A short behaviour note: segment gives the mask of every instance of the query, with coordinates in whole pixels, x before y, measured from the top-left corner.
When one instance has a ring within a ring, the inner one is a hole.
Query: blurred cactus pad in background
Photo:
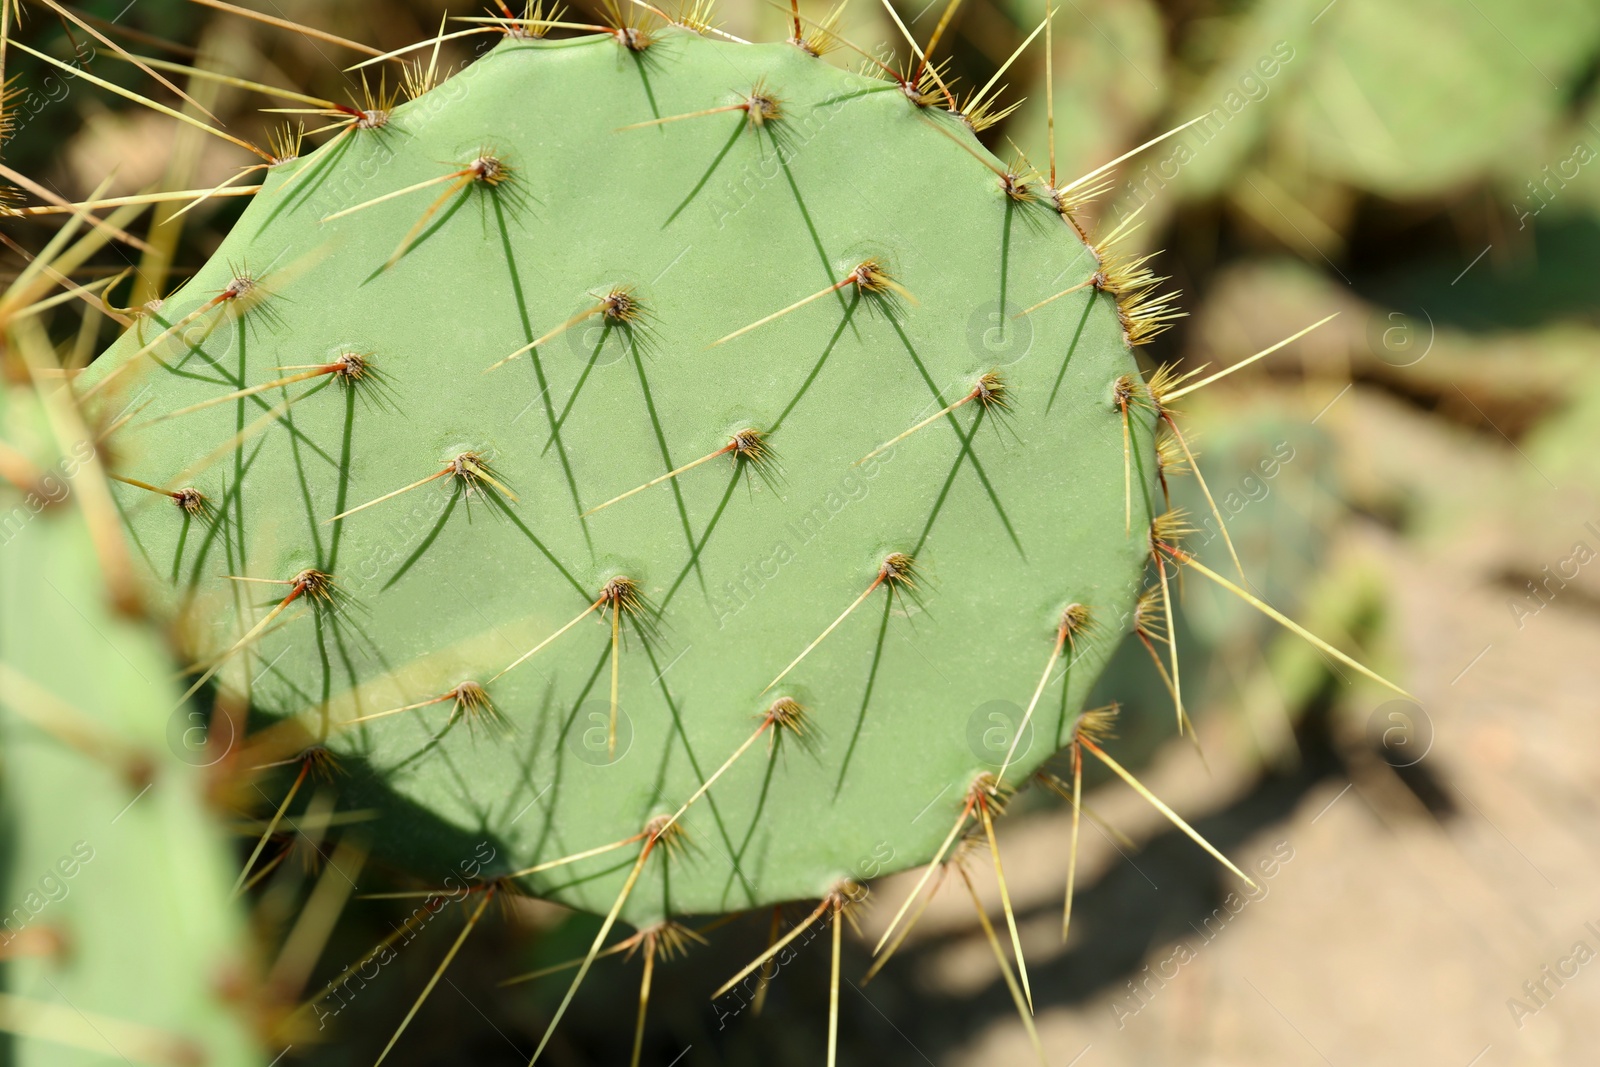
[[[1422,812],[1443,835],[1454,804],[1427,710],[1471,670],[1418,637],[1419,555],[1453,551],[1511,594],[1509,627],[1596,593],[1566,529],[1594,515],[1592,327],[1600,19],[1587,5],[1286,0],[1235,5],[1011,2],[509,6],[447,10],[430,0],[249,7],[214,0],[116,5],[8,0],[0,9],[4,102],[0,388],[0,1065],[370,1063],[1074,1062],[1074,1054],[1193,1063],[1192,1050],[1116,1042],[1154,991],[1139,969],[1309,867],[1295,852],[1345,784],[1391,825]]]

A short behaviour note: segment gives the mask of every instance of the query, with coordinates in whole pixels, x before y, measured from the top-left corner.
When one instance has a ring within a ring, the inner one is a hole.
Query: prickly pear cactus
[[[1101,269],[1044,181],[994,160],[961,119],[892,81],[845,72],[790,44],[740,45],[670,29],[550,42],[513,35],[461,73],[392,111],[371,110],[319,151],[279,164],[212,262],[96,364],[84,383],[111,410],[140,407],[118,436],[124,474],[206,497],[204,514],[131,486],[120,499],[170,610],[183,613],[193,659],[267,715],[296,718],[341,761],[350,805],[383,811],[374,844],[427,877],[442,877],[490,841],[502,875],[626,839],[681,808],[764,723],[768,728],[681,818],[688,848],[646,874],[621,913],[632,922],[826,895],[838,882],[928,862],[979,774],[996,772],[1067,616],[1073,637],[1006,774],[1016,784],[1065,741],[1095,675],[1125,630],[1149,547],[1155,473],[1149,412],[1133,404],[1128,491],[1122,409],[1141,323],[1101,285],[1025,310]],[[611,852],[522,877],[526,889],[582,909],[606,911],[633,864]]]
[[[8,477],[0,486],[0,752],[0,975],[0,1061],[20,1067],[130,1062],[156,1064],[264,1064],[241,1003],[253,971],[245,950],[243,912],[230,893],[233,859],[202,797],[201,771],[167,745],[171,724],[180,735],[205,717],[179,710],[172,663],[155,632],[114,607],[78,497],[92,491],[94,448],[87,437],[69,436],[74,446],[62,449],[31,389],[0,384],[0,444]]]

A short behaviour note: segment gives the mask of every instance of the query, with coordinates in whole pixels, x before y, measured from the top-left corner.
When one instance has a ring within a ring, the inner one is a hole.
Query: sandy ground
[[[1068,822],[1065,814],[1037,815],[1001,831],[1037,1002],[1038,1028],[1051,1064],[1594,1064],[1600,1008],[1600,829],[1594,815],[1600,748],[1593,696],[1600,691],[1600,618],[1557,601],[1518,631],[1501,588],[1408,553],[1399,541],[1371,538],[1392,581],[1413,686],[1432,725],[1432,745],[1420,762],[1398,772],[1361,743],[1360,724],[1330,722],[1325,752],[1306,740],[1297,772],[1267,777],[1227,755],[1241,750],[1227,735],[1236,725],[1214,719],[1202,729],[1214,771],[1208,778],[1190,751],[1171,745],[1143,777],[1183,812],[1210,812],[1195,821],[1244,866],[1278,860],[1256,893],[1206,867],[1197,849],[1173,837],[1133,794],[1113,787],[1099,792],[1096,809],[1141,845],[1132,854],[1086,829],[1074,930],[1065,948],[1058,938]],[[999,970],[957,895],[947,892],[924,920],[924,934],[944,929],[917,971],[928,992],[965,996],[995,986]],[[1032,1061],[1017,1018],[997,1013],[989,1024],[946,1054],[920,1053],[932,1062],[975,1065]],[[1195,878],[1212,892],[1238,891],[1214,913]],[[1116,946],[1143,941],[1134,959],[1118,959]]]

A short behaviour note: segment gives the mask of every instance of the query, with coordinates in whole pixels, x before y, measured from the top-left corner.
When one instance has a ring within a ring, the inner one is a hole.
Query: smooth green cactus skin
[[[197,663],[229,648],[288,588],[225,582],[223,575],[283,580],[310,566],[332,573],[350,604],[336,613],[293,606],[219,676],[272,716],[297,716],[344,759],[348,804],[383,811],[374,843],[435,883],[491,841],[499,874],[625,838],[679,805],[747,738],[774,697],[792,695],[809,709],[814,745],[755,745],[683,819],[690,848],[650,868],[622,914],[633,922],[820,896],[837,883],[928,861],[978,774],[1000,762],[983,704],[1028,704],[1069,603],[1091,608],[1069,674],[1044,692],[1031,744],[1006,777],[1017,785],[1064,740],[1096,674],[1123,632],[1148,553],[1154,470],[1149,412],[1133,410],[1131,535],[1125,531],[1123,422],[1112,397],[1118,379],[1137,373],[1112,297],[1085,289],[1019,319],[1010,316],[1093,273],[1095,259],[1046,201],[1008,198],[983,149],[953,115],[916,108],[894,84],[840,71],[789,45],[735,45],[669,29],[636,55],[606,36],[551,43],[510,40],[391,118],[277,170],[213,260],[155,316],[169,325],[199,308],[247,266],[266,291],[121,377],[107,399],[151,405],[119,438],[125,473],[165,483],[294,395],[284,416],[195,478],[221,516],[209,527],[133,490],[122,501],[150,564],[186,617]],[[660,616],[651,643],[624,619],[619,693],[632,741],[606,764],[611,625],[597,612],[487,689],[515,730],[503,737],[446,725],[448,702],[350,728],[348,719],[429,699],[468,679],[484,682],[577,615],[615,574],[636,579]],[[527,878],[528,889],[581,909],[606,910],[632,862],[628,850]],[[150,419],[349,351],[369,352],[382,383],[303,383],[152,424]],[[389,270],[384,265],[445,185],[436,185],[322,224],[326,216],[459,169],[487,151],[513,170],[510,181],[461,189]],[[745,426],[765,430],[779,461],[761,479],[719,458],[586,518],[581,512],[718,448]],[[448,477],[333,523],[331,517],[433,473],[466,448],[485,453],[519,502],[465,492]],[[876,590],[775,689],[763,688],[871,584],[888,552],[912,554],[920,572],[915,598]],[[915,299],[869,297],[848,286],[720,346],[713,342],[840,280],[874,256]],[[631,331],[588,320],[490,374],[485,369],[626,284],[645,311]],[[861,457],[970,390],[990,370],[1005,378],[1008,415],[967,404],[865,465]],[[782,114],[757,130],[738,109],[627,131],[622,126],[741,102],[759,82]],[[91,383],[141,347],[130,335],[96,364]]]
[[[8,486],[0,490],[0,589],[0,848],[0,936],[6,1033],[0,1033],[0,1062],[23,1067],[71,1067],[112,1062],[265,1064],[241,1014],[227,1003],[228,986],[242,991],[249,980],[242,910],[231,897],[233,856],[201,797],[201,772],[168,749],[168,723],[178,705],[171,658],[152,629],[113,614],[71,477],[90,450],[57,451],[31,391],[0,387],[0,439],[52,477],[35,502]],[[38,727],[41,718],[83,736],[78,748]],[[59,503],[36,510],[33,504],[59,491]],[[91,759],[85,745],[106,755]]]

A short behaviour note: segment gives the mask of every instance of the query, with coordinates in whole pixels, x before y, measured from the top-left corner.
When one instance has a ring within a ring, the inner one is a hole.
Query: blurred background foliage
[[[1332,312],[1339,317],[1298,344],[1186,403],[1186,429],[1259,593],[1404,681],[1424,669],[1426,637],[1400,627],[1393,570],[1373,544],[1396,544],[1479,577],[1514,601],[1570,551],[1583,517],[1600,515],[1600,359],[1600,9],[1590,0],[1064,0],[1053,14],[1054,171],[1060,184],[1185,121],[1200,123],[1118,167],[1109,190],[1087,213],[1100,233],[1138,210],[1136,244],[1155,251],[1190,315],[1148,349],[1151,363],[1224,366]],[[1208,741],[1217,811],[1201,824],[1224,847],[1282,816],[1320,778],[1375,773],[1348,741],[1372,705],[1371,691],[1341,686],[1325,662],[1252,613],[1189,580],[1178,627],[1186,697]],[[230,148],[14,52],[6,72],[16,79],[4,164],[76,200],[114,172],[113,193],[214,186],[249,161]],[[561,985],[497,986],[505,976],[577,954],[593,921],[522,903],[505,920],[512,937],[478,939],[451,973],[460,994],[437,995],[389,1063],[522,1063]],[[75,7],[133,51],[342,100],[361,90],[340,49],[178,0],[91,0]],[[735,924],[732,947],[692,955],[680,981],[659,982],[648,1062],[694,1048],[686,1063],[812,1063],[821,1058],[825,960],[801,960],[795,980],[775,985],[762,1022],[723,1023],[699,992],[765,937],[764,920]],[[999,975],[968,983],[937,962],[972,926],[931,921],[872,989],[876,1010],[847,999],[845,1059],[909,1062],[903,1029],[928,1056],[955,1062],[987,1026],[1015,1026]],[[1085,943],[1046,947],[1035,981],[1047,1003],[1086,1004],[1133,973],[1176,917],[1214,906],[1216,877],[1170,834],[1151,829],[1130,846],[1165,885],[1193,885],[1193,899],[1149,898],[1111,873],[1084,886]],[[96,270],[140,269],[114,299],[133,305],[164,295],[210,254],[241,209],[219,199],[173,222],[163,209],[142,261],[108,248]],[[370,1063],[455,928],[427,930],[433,947],[409,953],[329,1024],[338,1039],[306,1052],[308,1063]],[[963,94],[987,82],[1045,16],[1045,0],[964,0],[940,51]],[[261,9],[391,50],[436,34],[444,5],[433,0],[280,0]],[[559,1033],[552,1063],[617,1062],[630,1035],[634,972],[612,960]],[[1046,65],[1042,37],[999,78],[1017,111],[981,136],[999,157],[1050,169]],[[1173,737],[1171,704],[1141,647],[1129,642],[1101,689],[1127,702],[1121,733],[1145,763],[1189,750]],[[176,104],[82,33],[30,4],[19,36],[34,47]],[[259,113],[260,98],[212,82],[189,87],[238,134],[262,144],[277,117]],[[404,911],[354,907],[326,955],[329,977],[391,930]],[[787,36],[787,10],[763,0],[722,0],[716,16],[725,31],[760,41]],[[860,46],[909,53],[878,0],[851,0],[839,31]],[[61,311],[47,325],[61,344],[95,349],[113,336],[108,324]],[[895,0],[900,19],[924,43],[944,9],[938,0]],[[7,270],[48,237],[43,224],[8,220]],[[1192,477],[1176,478],[1173,492],[1197,522],[1207,514]],[[441,54],[458,66],[491,36],[447,42]],[[1600,567],[1571,580],[1586,603],[1600,602]],[[1202,537],[1201,558],[1224,570],[1221,539]],[[1431,809],[1438,798],[1415,777],[1403,781]],[[861,55],[839,47],[827,61],[859,68]]]

